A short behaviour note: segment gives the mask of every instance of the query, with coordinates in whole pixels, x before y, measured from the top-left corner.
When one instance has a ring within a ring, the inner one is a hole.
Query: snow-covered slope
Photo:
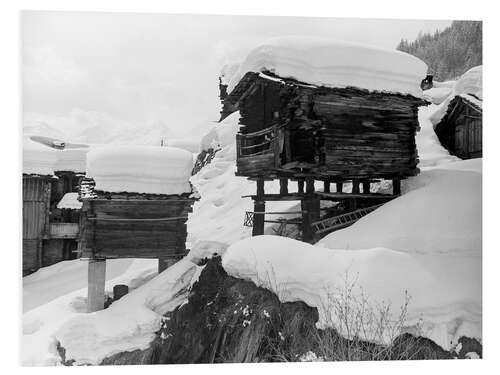
[[[229,93],[247,72],[258,72],[266,70],[273,72],[283,78],[294,78],[305,83],[335,87],[353,86],[370,90],[407,93],[419,97],[423,94],[419,84],[427,72],[427,67],[425,63],[416,57],[399,51],[325,39],[308,37],[289,36],[273,38],[268,40],[250,52],[236,73],[232,75],[228,88]]]

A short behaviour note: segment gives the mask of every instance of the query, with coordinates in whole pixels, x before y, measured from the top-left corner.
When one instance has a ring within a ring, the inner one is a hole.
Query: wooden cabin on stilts
[[[88,157],[88,171],[89,177],[82,181],[80,192],[80,199],[83,203],[81,219],[82,231],[80,245],[81,256],[88,259],[88,296],[87,307],[89,312],[103,309],[105,302],[105,283],[106,259],[127,258],[147,258],[158,259],[158,267],[161,272],[187,254],[186,244],[187,234],[187,220],[197,196],[189,182],[193,165],[192,154],[187,151],[165,147],[134,146],[124,147],[115,146],[92,151]]]
[[[371,90],[355,87],[332,87],[305,82],[279,75],[279,69],[271,70],[261,69],[244,73],[224,100],[222,114],[223,118],[238,109],[240,113],[240,130],[236,137],[237,153],[237,175],[246,177],[256,182],[256,194],[249,196],[254,202],[253,212],[248,212],[245,222],[253,226],[252,235],[263,235],[266,218],[266,201],[300,200],[302,239],[310,243],[321,235],[349,225],[386,202],[401,194],[401,180],[419,173],[415,135],[419,128],[417,116],[418,107],[428,103],[418,97],[407,93]],[[337,202],[342,209],[338,215],[322,215],[321,201]],[[392,192],[384,194],[371,192],[371,184],[387,180],[392,181]],[[278,194],[266,193],[266,181],[279,180],[280,190]],[[271,47],[264,50],[263,59],[273,54]],[[297,191],[290,191],[290,180],[297,184]],[[419,89],[420,79],[415,79],[414,85]],[[261,61],[254,55],[249,61]],[[283,49],[277,49],[277,55],[283,54]],[[269,66],[276,61],[269,58]]]

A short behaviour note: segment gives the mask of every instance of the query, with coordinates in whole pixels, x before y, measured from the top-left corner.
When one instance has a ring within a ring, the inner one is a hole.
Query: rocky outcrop
[[[313,352],[313,360],[437,359],[465,358],[465,352],[473,351],[481,355],[481,348],[477,341],[468,339],[462,342],[462,351],[458,354],[445,351],[430,340],[406,334],[399,336],[390,347],[356,341],[350,341],[341,337],[333,330],[319,330],[314,326],[318,319],[317,310],[301,302],[281,303],[275,294],[250,282],[229,276],[222,267],[219,258],[214,258],[208,261],[198,280],[193,287],[187,303],[164,316],[162,326],[155,339],[147,350],[120,353],[107,358],[102,363],[103,365],[191,363],[249,362],[272,361],[290,361],[307,360]]]

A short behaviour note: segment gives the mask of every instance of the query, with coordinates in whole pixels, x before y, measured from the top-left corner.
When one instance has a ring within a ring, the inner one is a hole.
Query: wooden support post
[[[398,178],[396,178],[392,180],[393,190],[393,194],[396,195],[400,195],[401,193],[401,180]]]
[[[288,178],[281,178],[279,179],[280,183],[280,195],[288,195]]]
[[[252,236],[262,235],[264,234],[265,206],[265,201],[261,201],[255,200],[254,203],[254,210],[253,225]],[[257,213],[262,211],[262,214]]]
[[[336,192],[341,193],[343,192],[343,183],[341,182],[337,182],[336,185]]]
[[[309,210],[309,200],[305,199],[303,199],[302,201],[301,199],[302,221],[302,241],[307,242],[311,242],[313,238],[313,235],[311,223],[311,216]]]
[[[365,180],[362,182],[363,188],[363,193],[366,194],[370,193],[370,182],[369,180]]]
[[[330,191],[330,181],[326,181],[325,179],[324,184],[324,191],[325,193],[329,193]]]
[[[298,193],[302,193],[303,195],[304,191],[304,181],[303,179],[299,179],[297,182],[298,186]]]
[[[306,180],[306,193],[309,194],[314,194],[315,190],[314,179],[311,177],[307,177]]]
[[[105,295],[105,282],[106,264],[106,260],[101,258],[100,259],[94,258],[88,259],[88,289],[87,310],[89,313],[97,311],[104,309]]]
[[[264,234],[265,206],[265,201],[262,199],[265,193],[264,184],[264,178],[257,178],[257,184],[256,199],[254,202],[254,208],[253,225],[252,236],[262,235]],[[262,211],[262,214],[258,213]]]
[[[355,194],[359,194],[360,192],[360,183],[358,179],[353,179],[352,182],[352,193]]]
[[[264,179],[262,178],[258,178],[256,181],[257,189],[256,193],[257,197],[262,197],[264,194]]]

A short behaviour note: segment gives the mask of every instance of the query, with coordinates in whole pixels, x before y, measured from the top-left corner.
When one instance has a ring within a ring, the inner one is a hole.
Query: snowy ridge
[[[250,52],[235,74],[231,78],[228,88],[230,93],[247,72],[260,72],[266,70],[270,71],[283,78],[294,78],[305,83],[335,87],[343,87],[352,86],[375,91],[382,91],[409,94],[419,97],[423,94],[419,84],[427,72],[427,65],[418,58],[399,51],[366,46],[356,44],[309,37],[288,36],[269,39],[261,45]]]
[[[96,181],[95,189],[110,192],[129,192],[159,194],[182,194],[191,192],[191,186],[189,180],[193,166],[193,156],[190,152],[176,148],[148,146],[103,146],[89,152],[87,158],[87,175]]]

